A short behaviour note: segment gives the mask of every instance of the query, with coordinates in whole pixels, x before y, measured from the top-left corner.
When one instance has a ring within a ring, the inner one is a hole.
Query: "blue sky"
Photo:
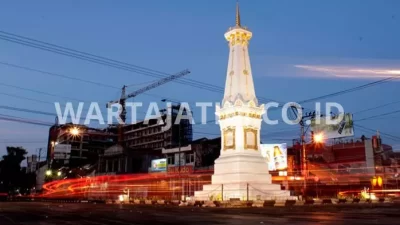
[[[298,1],[240,0],[242,22],[254,33],[250,45],[250,54],[257,96],[284,102],[303,100],[361,85],[397,73],[400,68],[400,15],[396,9],[400,8],[400,1],[359,0],[347,1]],[[223,87],[225,79],[228,51],[223,35],[229,26],[234,26],[235,0],[213,0],[191,1],[184,0],[108,1],[93,1],[31,1],[22,3],[15,1],[3,2],[0,8],[0,30],[29,37],[67,47],[169,73],[175,73],[187,68],[191,70],[189,78]],[[84,101],[98,101],[102,107],[107,101],[114,100],[119,96],[119,89],[103,87],[9,67],[0,64],[0,105],[55,112],[52,102],[65,102],[75,98]],[[0,62],[4,62],[107,84],[118,87],[128,83],[131,91],[154,78],[91,63],[0,40]],[[355,112],[398,100],[399,93],[398,82],[392,81],[355,92],[327,99],[342,104],[347,112]],[[0,154],[4,154],[6,145],[17,145],[26,147],[31,154],[37,148],[46,146],[47,127],[0,121]],[[159,102],[164,97],[190,102],[218,102],[223,98],[221,94],[174,83],[170,83],[149,92],[152,96],[142,95],[134,100],[147,103],[151,101]],[[358,122],[363,126],[400,137],[400,129],[397,125],[400,118],[399,113]],[[290,139],[298,135],[299,127],[285,125],[271,126],[263,125],[263,142],[283,142],[275,139]],[[355,120],[381,114],[399,109],[399,103],[353,115]],[[53,117],[0,109],[0,114],[4,114],[49,122],[55,121]],[[1,85],[13,85],[68,97],[66,98],[53,97]],[[217,125],[195,126],[194,131],[218,134],[219,129]],[[400,146],[400,138],[383,138],[383,142]],[[11,94],[42,101],[38,102],[8,96],[1,93]],[[364,132],[356,128],[356,135],[372,136],[371,132]],[[208,117],[212,119],[214,109],[209,109]],[[214,136],[197,133],[195,137]],[[306,104],[306,108],[314,108],[313,104]],[[199,109],[194,109],[195,116],[199,114]]]

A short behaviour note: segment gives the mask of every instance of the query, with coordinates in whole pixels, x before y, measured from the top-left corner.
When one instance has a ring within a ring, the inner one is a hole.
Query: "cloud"
[[[365,79],[378,78],[386,78],[396,76],[400,76],[400,68],[370,68],[362,67],[340,66],[334,66],[312,65],[295,65],[296,68],[298,68],[309,71],[314,73],[308,74],[311,76],[315,76],[329,78],[335,77],[340,78]]]

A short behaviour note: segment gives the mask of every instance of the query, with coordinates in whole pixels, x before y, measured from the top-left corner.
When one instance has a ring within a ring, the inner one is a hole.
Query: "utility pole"
[[[308,172],[307,165],[306,144],[305,138],[307,131],[310,126],[312,122],[311,121],[317,117],[315,116],[320,116],[322,117],[323,115],[316,114],[316,112],[315,111],[306,113],[303,115],[304,114],[298,112],[298,108],[295,106],[291,106],[292,112],[295,114],[296,118],[300,117],[300,121],[299,122],[301,130],[301,173],[304,179],[303,186],[303,194],[306,195],[307,182]],[[304,110],[304,108],[301,109]],[[304,126],[307,125],[307,127]]]
[[[178,137],[179,135],[178,148],[179,159],[178,170],[179,175],[178,173],[178,175],[181,185],[182,193],[181,191],[181,196],[185,195],[184,194],[183,179],[181,179],[181,121],[179,121],[179,130]]]
[[[302,175],[304,179],[303,180],[303,192],[304,196],[306,194],[307,180],[307,159],[306,154],[305,137],[305,130],[303,125],[301,125],[301,144],[302,148],[301,155],[301,163],[302,161],[301,169]]]

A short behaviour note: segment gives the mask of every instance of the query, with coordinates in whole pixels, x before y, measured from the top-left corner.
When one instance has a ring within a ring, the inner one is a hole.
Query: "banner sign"
[[[284,170],[288,169],[287,168],[287,146],[286,142],[281,144],[261,144],[261,153],[264,158],[265,158],[269,168],[269,171]]]
[[[310,125],[311,130],[315,133],[322,133],[325,138],[328,139],[336,138],[349,137],[354,136],[354,131],[352,114],[348,113],[344,114],[340,114],[344,117],[343,118],[342,120],[335,124],[329,124],[326,117],[319,118],[319,122],[317,125],[317,120],[315,119],[311,120],[311,127]],[[328,118],[330,121],[334,121],[338,119],[340,115],[338,115]]]
[[[160,171],[166,171],[167,163],[166,164],[166,159],[164,158],[165,159],[160,159],[152,160],[151,163],[151,171],[155,172]]]

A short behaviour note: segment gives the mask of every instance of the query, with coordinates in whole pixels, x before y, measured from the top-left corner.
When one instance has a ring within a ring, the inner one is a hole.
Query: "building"
[[[310,144],[306,145],[306,151],[309,164],[321,164],[325,165],[334,171],[340,174],[360,174],[373,176],[383,172],[382,166],[390,166],[392,163],[391,157],[393,153],[392,147],[386,144],[380,143],[379,146],[375,144],[376,136],[371,137],[373,138],[351,139],[332,140],[334,141],[330,144],[329,143],[323,144],[315,144],[317,145]],[[299,145],[294,145],[289,153],[297,156],[296,152],[300,152],[301,146]],[[299,165],[299,157],[295,157],[297,160],[297,165]]]
[[[166,149],[162,149],[162,153],[166,164],[165,172],[170,177],[166,183],[169,185],[168,190],[172,190],[169,196],[173,199],[184,199],[187,197],[193,196],[195,192],[202,189],[202,184],[211,182],[211,174],[214,170],[214,161],[219,157],[221,148],[221,138],[207,139],[209,138],[203,138],[192,141],[190,144],[184,146]]]
[[[66,124],[64,125],[55,125],[50,128],[49,133],[48,154],[47,161],[52,163],[52,167],[61,167],[67,165],[72,168],[82,166],[88,164],[96,164],[100,154],[103,154],[105,149],[117,143],[117,139],[116,128],[97,129],[88,127],[83,125]]]
[[[260,136],[262,116],[265,112],[264,105],[259,104],[255,92],[248,47],[249,42],[252,37],[252,33],[248,28],[241,25],[241,20],[239,10],[239,6],[237,4],[236,13],[236,23],[234,27],[230,27],[224,35],[229,44],[229,55],[224,96],[222,102],[221,107],[216,109],[216,113],[219,118],[219,123],[221,130],[221,150],[219,158],[215,160],[214,169],[214,173],[211,179],[211,184],[207,184],[203,186],[202,191],[195,191],[195,198],[199,200],[223,200],[227,199],[254,200],[265,200],[273,198],[290,199],[290,192],[286,190],[282,190],[281,186],[277,184],[272,184],[272,178],[269,172],[269,168],[261,154],[260,141]]]
[[[167,148],[172,148],[180,145],[182,146],[186,145],[192,141],[192,125],[188,119],[181,119],[177,125],[175,122],[180,110],[180,105],[175,105],[168,109],[160,110],[160,117],[150,119],[146,121],[140,121],[134,124],[130,124],[123,127],[124,137],[122,145],[114,145],[105,150],[104,154],[100,154],[97,173],[95,174],[114,174],[137,173],[148,172],[152,160],[163,158],[162,149]],[[186,111],[182,109],[182,115],[188,115]]]
[[[168,148],[175,147],[179,145],[184,145],[191,142],[193,137],[191,120],[181,119],[179,124],[175,123],[177,117],[180,109],[180,105],[175,105],[168,109],[164,109],[160,111],[160,117],[138,122],[137,123],[124,126],[124,145],[132,149],[145,149],[160,150],[163,148]],[[184,109],[182,115],[188,115]],[[172,123],[171,127],[167,125]]]
[[[210,139],[204,138],[200,138],[202,139],[195,140],[188,145],[183,146],[179,147],[166,149],[162,149],[162,152],[167,162],[167,172],[170,173],[180,173],[178,172],[192,173],[197,170],[213,170],[214,161],[218,158],[220,154],[221,144],[221,138]]]
[[[309,188],[306,189],[313,189],[316,185],[314,180],[318,180],[319,190],[320,194],[324,194],[334,196],[338,191],[353,190],[361,190],[365,187],[370,187],[371,179],[376,176],[380,176],[383,178],[385,187],[390,187],[395,188],[397,184],[396,176],[398,165],[391,146],[381,143],[381,139],[376,136],[369,138],[363,136],[360,138],[334,139],[321,144],[306,144],[308,178],[306,178]],[[300,176],[300,159],[301,145],[295,142],[292,147],[288,149],[288,155],[294,158],[294,165],[295,175]],[[307,192],[312,195],[313,193]]]
[[[27,163],[26,172],[28,173],[32,173],[36,172],[38,165],[38,156],[36,155],[33,155],[26,157]]]
[[[101,175],[131,174],[132,173],[147,173],[151,165],[151,161],[155,159],[159,159],[163,157],[160,151],[149,151],[149,149],[132,149],[118,145],[114,145],[105,150],[104,153],[99,156],[98,166],[96,172],[96,176]]]

